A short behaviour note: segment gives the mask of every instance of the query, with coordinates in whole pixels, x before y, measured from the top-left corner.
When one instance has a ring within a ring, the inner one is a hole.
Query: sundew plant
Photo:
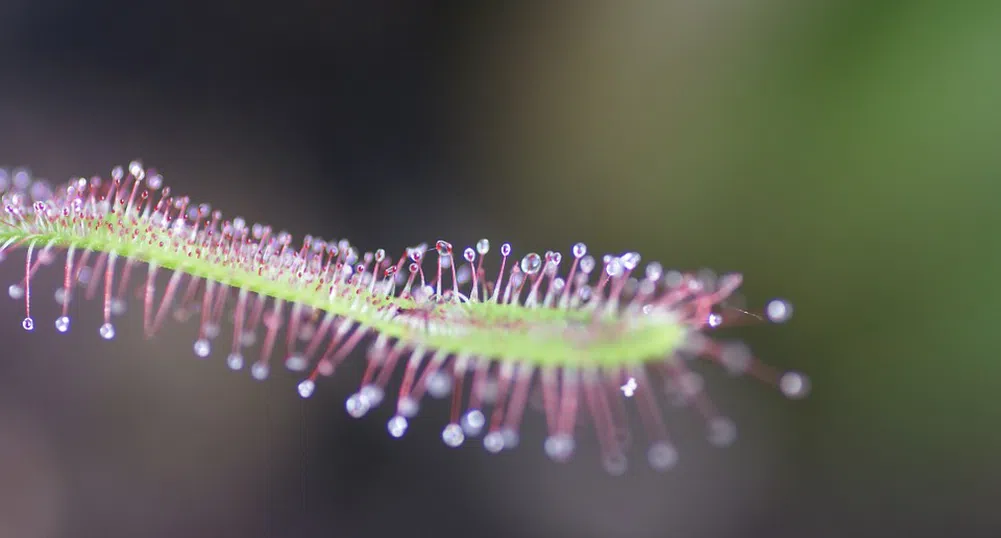
[[[642,266],[636,251],[593,257],[583,243],[573,244],[565,255],[557,251],[516,254],[509,243],[494,247],[486,238],[469,247],[456,247],[444,240],[418,244],[394,255],[382,249],[363,252],[346,240],[326,240],[310,235],[297,242],[287,233],[239,218],[225,219],[221,212],[170,191],[159,173],[136,162],[112,170],[110,177],[75,178],[55,189],[22,168],[0,174],[3,210],[0,226],[0,258],[23,265],[23,278],[8,287],[10,298],[24,303],[24,331],[48,330],[31,315],[32,299],[54,297],[62,309],[53,326],[61,334],[76,326],[71,313],[74,298],[95,299],[102,305],[97,334],[108,341],[116,336],[115,318],[124,314],[131,297],[140,297],[144,334],[153,338],[172,312],[198,319],[198,335],[192,346],[196,357],[224,356],[228,367],[264,381],[277,366],[299,373],[298,394],[307,399],[357,349],[364,348],[366,367],[356,390],[346,398],[345,411],[356,418],[388,400],[395,410],[386,427],[391,437],[402,437],[425,396],[451,399],[451,408],[440,437],[448,447],[458,447],[471,438],[481,437],[484,448],[493,454],[519,445],[519,427],[533,390],[539,394],[548,432],[542,447],[551,459],[564,462],[573,456],[582,422],[595,432],[605,468],[615,475],[625,471],[630,414],[638,414],[648,441],[646,455],[651,468],[664,471],[679,460],[660,409],[664,400],[688,404],[704,418],[710,444],[727,445],[735,439],[736,426],[713,406],[698,375],[686,365],[691,357],[704,357],[734,374],[749,374],[794,399],[808,394],[809,382],[802,373],[777,370],[756,359],[745,345],[709,338],[714,329],[744,322],[785,322],[793,312],[790,303],[775,298],[757,313],[727,305],[742,281],[740,274],[710,275],[667,270],[655,261]],[[54,265],[63,269],[62,285],[53,291],[32,288],[37,270]]]

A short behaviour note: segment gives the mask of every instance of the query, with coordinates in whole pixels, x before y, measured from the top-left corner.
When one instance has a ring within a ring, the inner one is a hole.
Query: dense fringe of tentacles
[[[446,240],[408,248],[394,259],[382,249],[363,253],[345,240],[329,241],[307,235],[297,247],[289,234],[236,218],[226,221],[218,210],[173,194],[156,171],[135,162],[113,170],[110,178],[77,178],[55,190],[22,169],[0,173],[4,212],[0,225],[0,257],[23,250],[24,277],[9,286],[9,296],[24,302],[26,331],[36,329],[31,309],[33,275],[39,268],[62,261],[63,280],[54,297],[63,309],[54,326],[62,334],[71,329],[70,306],[76,287],[85,298],[102,297],[103,319],[98,331],[105,340],[115,337],[114,317],[124,313],[131,291],[140,299],[145,334],[154,336],[171,312],[177,319],[199,318],[199,331],[192,350],[199,357],[208,357],[228,325],[227,365],[236,371],[248,364],[253,378],[266,379],[277,347],[289,370],[308,372],[297,387],[302,398],[312,395],[319,376],[329,376],[362,342],[367,342],[367,366],[358,390],[347,398],[346,411],[358,418],[382,402],[398,366],[404,370],[388,429],[393,437],[402,437],[424,394],[451,399],[451,416],[441,435],[447,446],[459,447],[467,438],[483,434],[483,445],[490,453],[517,446],[520,423],[532,390],[539,393],[549,432],[543,447],[550,458],[565,462],[574,451],[579,415],[594,426],[607,470],[624,472],[629,402],[634,402],[650,442],[646,457],[655,469],[667,469],[677,458],[658,404],[665,390],[676,402],[689,403],[705,418],[712,444],[730,444],[736,432],[733,423],[718,413],[705,395],[700,378],[688,368],[681,355],[701,355],[717,362],[733,373],[749,373],[795,399],[808,393],[807,377],[795,372],[779,372],[757,360],[743,344],[719,343],[706,336],[707,330],[748,321],[786,321],[792,306],[781,300],[770,301],[762,312],[749,312],[725,304],[741,283],[740,275],[691,274],[665,270],[655,261],[639,271],[640,255],[634,252],[594,259],[583,243],[574,244],[566,258],[560,252],[530,253],[514,260],[510,244],[501,244],[499,269],[489,272],[483,263],[492,246],[486,238],[458,253]],[[257,345],[256,359],[247,355]]]

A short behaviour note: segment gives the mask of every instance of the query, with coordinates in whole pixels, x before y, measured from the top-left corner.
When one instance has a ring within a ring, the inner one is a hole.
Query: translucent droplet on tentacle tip
[[[627,252],[620,257],[621,262],[623,266],[626,270],[631,271],[635,269],[639,264],[641,257],[639,253],[635,252]]]
[[[663,266],[658,262],[651,262],[647,264],[645,271],[645,275],[648,280],[656,282],[660,279],[663,273]]]
[[[436,248],[438,255],[442,257],[446,257],[451,256],[452,250],[452,245],[447,242],[439,239],[436,243]]]
[[[586,255],[587,251],[587,247],[583,242],[579,242],[574,244],[572,248],[573,256],[579,259]]]
[[[723,417],[717,417],[710,420],[708,424],[708,439],[711,444],[718,447],[730,446],[736,439],[737,432],[735,423],[730,419]]]
[[[70,318],[66,316],[59,316],[55,321],[55,326],[58,332],[63,333],[68,332],[70,325]]]
[[[362,387],[359,394],[371,407],[378,406],[382,401],[384,396],[384,392],[382,388],[376,385],[369,384]]]
[[[628,461],[624,454],[618,452],[614,452],[605,456],[602,461],[603,466],[608,473],[614,476],[620,476],[625,473],[628,467]]]
[[[793,399],[797,399],[805,397],[810,392],[810,385],[809,378],[798,372],[791,371],[783,374],[780,379],[779,383],[779,387],[782,393],[787,397]]]
[[[367,413],[370,408],[368,400],[358,393],[354,393],[345,401],[345,408],[349,415],[355,418],[361,418]]]
[[[516,429],[504,427],[500,431],[501,436],[503,443],[503,448],[510,450],[516,448],[521,440],[519,434]]]
[[[416,416],[419,410],[419,405],[416,399],[409,396],[405,396],[400,398],[397,404],[398,413],[404,417],[408,418],[412,418]]]
[[[481,411],[477,409],[467,411],[461,418],[460,424],[465,434],[471,437],[479,435],[485,423],[485,417]]]
[[[623,264],[620,258],[610,258],[605,266],[605,271],[608,276],[613,277],[620,275],[623,271]]]
[[[542,268],[542,260],[538,253],[532,252],[523,257],[520,263],[521,270],[527,274],[536,274]]]
[[[259,380],[265,380],[269,375],[269,368],[267,364],[262,363],[258,362],[253,364],[251,368],[251,374],[254,379]]]
[[[668,395],[673,397],[673,404],[680,406],[687,405],[691,400],[703,390],[704,385],[704,381],[701,375],[696,372],[690,371],[680,375],[676,378],[669,378],[665,383],[665,388]]]
[[[490,243],[488,239],[484,238],[479,240],[476,244],[476,248],[477,252],[481,255],[486,255],[489,251],[490,247]]]
[[[239,340],[240,345],[244,347],[249,347],[253,345],[256,341],[256,334],[252,331],[245,331],[240,335]]]
[[[206,337],[210,339],[216,338],[220,332],[220,328],[218,324],[211,323],[207,323],[202,327]]]
[[[210,353],[211,348],[209,340],[204,338],[200,338],[194,342],[193,348],[195,355],[201,358],[206,358]]]
[[[22,328],[26,331],[33,331],[34,327],[34,322],[32,318],[30,317],[25,317],[22,322]]]
[[[569,460],[573,453],[575,445],[574,439],[571,436],[562,434],[556,434],[546,438],[544,444],[544,449],[547,455],[556,462],[565,462]]]
[[[660,471],[666,470],[674,466],[678,459],[678,455],[677,451],[673,445],[666,441],[660,441],[652,444],[647,451],[647,458],[650,465],[653,469]]]
[[[13,284],[8,287],[8,294],[11,299],[18,300],[24,297],[24,288],[17,284]]]
[[[110,323],[105,323],[100,326],[99,331],[100,336],[105,339],[109,340],[113,339],[115,335],[115,331],[114,326]]]
[[[312,394],[315,388],[315,382],[309,379],[307,379],[302,381],[298,384],[297,388],[299,395],[303,398],[309,398]]]
[[[500,452],[504,447],[504,442],[503,435],[498,431],[491,431],[483,438],[483,447],[489,452],[495,454]]]
[[[286,358],[285,365],[288,370],[298,372],[305,370],[308,366],[308,361],[302,354],[292,354]]]
[[[141,162],[137,160],[132,160],[129,165],[129,173],[137,179],[141,180],[145,177],[145,172]]]
[[[500,251],[503,256],[507,256],[510,255],[511,251],[511,247],[510,243],[503,243],[501,246]]]
[[[464,259],[468,262],[472,263],[475,259],[475,251],[471,248],[467,247],[464,251]]]
[[[442,439],[447,446],[454,448],[459,447],[464,441],[465,437],[462,429],[460,425],[455,423],[451,423],[446,425],[442,432]]]
[[[444,372],[438,371],[430,375],[427,382],[427,388],[428,392],[433,398],[440,399],[446,397],[451,393],[452,385],[452,380],[450,375]]]
[[[747,345],[740,342],[730,342],[722,344],[719,358],[721,363],[728,372],[734,375],[742,374],[746,372],[750,366],[753,359],[752,353]]]
[[[559,265],[562,261],[562,255],[559,251],[554,251],[549,258],[551,265],[555,267]]]
[[[680,286],[684,281],[684,274],[677,270],[670,270],[665,273],[664,279],[666,286],[670,288],[676,288]]]
[[[400,415],[394,415],[387,423],[387,428],[391,436],[395,438],[401,438],[405,433],[408,426],[408,422],[406,418]]]
[[[232,370],[238,370],[242,369],[244,361],[243,357],[238,353],[231,353],[227,358],[226,362],[228,367]]]
[[[774,299],[766,305],[765,313],[769,320],[775,323],[782,323],[788,321],[791,317],[793,311],[792,306],[789,302],[781,299]]]

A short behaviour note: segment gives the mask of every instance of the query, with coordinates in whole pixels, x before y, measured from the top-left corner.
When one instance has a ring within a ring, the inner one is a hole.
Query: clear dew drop
[[[674,466],[678,460],[678,455],[677,451],[673,445],[666,441],[662,441],[654,443],[650,446],[647,452],[647,458],[650,466],[654,469],[660,471],[666,470]]]
[[[382,402],[384,395],[383,389],[375,385],[366,385],[361,388],[360,395],[372,407],[378,406]]]
[[[34,322],[32,318],[31,317],[27,317],[23,319],[22,324],[22,328],[26,331],[32,331],[34,328]]]
[[[200,358],[205,358],[209,356],[211,348],[210,343],[207,339],[202,338],[195,341],[193,346],[194,354]]]
[[[444,372],[438,371],[429,376],[427,383],[427,390],[430,396],[436,399],[440,399],[444,398],[450,394],[452,389],[452,381],[451,376]]]
[[[227,366],[232,370],[238,370],[242,369],[244,360],[241,354],[235,353],[231,353],[226,360]]]
[[[444,257],[451,256],[452,250],[452,245],[447,242],[439,239],[436,243],[436,250],[439,256]]]
[[[251,366],[251,374],[254,379],[261,381],[266,379],[269,375],[269,368],[267,364],[257,362]]]
[[[716,328],[720,326],[723,322],[723,316],[718,313],[711,313],[707,318],[707,323],[710,328]]]
[[[511,247],[510,243],[503,243],[501,246],[500,253],[501,251],[502,256],[506,256],[510,255],[511,251]]]
[[[460,421],[461,426],[466,435],[472,437],[479,435],[485,423],[485,416],[479,409],[472,409],[463,414]]]
[[[240,335],[239,341],[240,345],[244,347],[248,347],[253,346],[256,341],[256,334],[252,331],[247,331]]]
[[[24,292],[24,288],[17,284],[11,284],[8,289],[8,293],[11,299],[18,300],[23,298]]]
[[[737,432],[735,423],[730,419],[723,417],[718,417],[711,419],[708,425],[709,432],[708,435],[708,441],[713,445],[719,447],[723,447],[731,445],[736,439]]]
[[[615,277],[623,273],[623,264],[620,258],[612,258],[608,260],[605,266],[605,271],[607,275],[611,277]]]
[[[450,447],[455,448],[459,447],[464,442],[465,438],[463,431],[460,425],[455,423],[451,423],[446,425],[442,432],[442,438],[445,444]]]
[[[623,265],[626,270],[631,271],[635,269],[639,264],[641,257],[639,253],[635,252],[629,252],[623,255],[622,255],[620,259]]]
[[[520,437],[517,431],[512,428],[502,428],[500,432],[503,442],[503,447],[508,450],[516,448],[519,445]]]
[[[400,398],[397,405],[398,413],[404,417],[411,418],[415,417],[419,410],[419,405],[416,399],[409,396],[405,396]]]
[[[298,372],[304,371],[308,366],[308,361],[302,354],[293,354],[286,358],[285,363],[286,368],[291,371]]]
[[[544,444],[544,449],[547,455],[556,462],[567,462],[571,457],[575,447],[574,439],[570,436],[562,434],[556,434],[546,438]]]
[[[669,395],[673,396],[675,405],[686,405],[704,389],[704,381],[702,377],[699,373],[692,371],[688,371],[676,378],[669,379],[667,382],[667,388]]]
[[[66,316],[59,316],[55,321],[55,326],[58,332],[63,333],[68,332],[70,325],[70,318]]]
[[[100,336],[105,339],[109,340],[113,339],[115,335],[115,331],[114,326],[110,323],[105,323],[100,326],[99,331]]]
[[[488,433],[483,440],[483,447],[489,452],[495,454],[500,452],[504,447],[504,442],[503,435],[498,431],[494,431]]]
[[[779,383],[779,387],[782,393],[787,397],[793,399],[797,399],[802,398],[809,394],[810,390],[810,386],[809,379],[804,375],[798,372],[786,372],[781,377]]]
[[[203,327],[204,332],[206,337],[210,339],[216,338],[220,334],[220,329],[219,325],[210,323],[206,323]]]
[[[481,255],[485,255],[489,252],[490,248],[490,243],[488,239],[484,238],[479,240],[476,244],[476,248],[477,252]]]
[[[677,270],[671,270],[666,273],[664,278],[665,280],[665,284],[670,288],[676,288],[680,286],[684,281],[684,274]]]
[[[572,248],[573,256],[579,259],[586,255],[587,251],[587,247],[583,242],[579,242],[574,244]]]
[[[400,415],[394,415],[387,423],[387,428],[390,434],[394,438],[401,438],[405,433],[408,426],[408,422],[406,418]]]
[[[720,356],[720,361],[727,371],[733,375],[737,375],[745,373],[751,365],[752,361],[752,354],[747,345],[739,342],[730,342],[724,344],[721,349]]]
[[[355,418],[361,418],[367,413],[370,408],[370,405],[367,399],[363,397],[360,393],[354,393],[345,401],[345,408],[349,415]]]
[[[779,299],[776,299],[769,302],[766,307],[766,315],[771,322],[778,323],[782,323],[787,321],[791,318],[793,310],[791,304],[787,301]]]
[[[532,252],[523,257],[520,263],[521,270],[525,273],[530,275],[538,273],[542,266],[542,260],[539,254]]]
[[[297,389],[299,394],[303,399],[308,398],[312,395],[315,388],[315,383],[311,380],[307,379],[302,381],[298,384]]]
[[[596,262],[593,257],[587,256],[580,259],[580,265],[581,271],[585,274],[589,274],[594,270]]]
[[[663,274],[663,267],[660,263],[656,262],[651,262],[646,266],[645,273],[647,279],[652,281],[656,281],[660,279]]]
[[[604,457],[602,462],[603,466],[608,473],[614,476],[620,476],[624,474],[628,467],[628,461],[624,454],[616,452],[607,455]]]
[[[467,262],[472,263],[475,259],[475,251],[471,248],[466,248],[463,253],[464,257],[464,258]]]

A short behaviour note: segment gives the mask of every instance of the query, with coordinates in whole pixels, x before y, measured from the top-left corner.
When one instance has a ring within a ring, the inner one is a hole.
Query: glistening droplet
[[[522,271],[527,274],[537,274],[542,265],[542,258],[536,253],[532,252],[523,257],[520,264]]]
[[[105,339],[109,340],[113,339],[115,335],[115,331],[114,326],[110,323],[105,323],[100,326],[99,331],[100,336]]]

